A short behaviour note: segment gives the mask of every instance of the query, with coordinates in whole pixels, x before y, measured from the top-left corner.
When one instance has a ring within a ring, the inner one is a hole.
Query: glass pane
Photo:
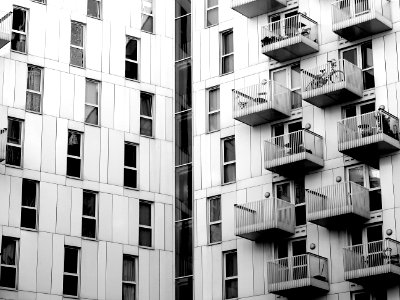
[[[362,244],[363,243],[362,238],[362,229],[356,228],[351,228],[351,243],[353,246]]]
[[[210,26],[218,24],[218,7],[211,9],[207,11],[207,26]]]
[[[27,89],[35,91],[40,92],[41,80],[41,69],[37,67],[32,66],[28,66],[28,72],[27,85]]]
[[[289,202],[291,202],[290,195],[290,183],[288,182],[280,184],[278,184],[276,186],[276,197],[279,199]]]
[[[137,164],[137,146],[133,144],[127,143],[125,143],[125,148],[124,165],[130,167],[136,168]]]
[[[368,68],[373,66],[373,61],[372,48],[372,44],[373,43],[369,42],[361,45],[362,63],[362,69]]]
[[[179,112],[187,110],[191,108],[192,104],[192,83],[191,64],[190,60],[186,60],[176,63],[175,68],[175,104],[175,112]]]
[[[16,166],[21,166],[21,148],[8,145],[6,147],[6,164]]]
[[[86,81],[86,103],[96,105],[98,104],[99,92],[99,84],[98,82],[90,81]]]
[[[1,267],[0,280],[0,286],[10,288],[16,288],[16,270],[17,269],[13,268],[3,266]]]
[[[131,38],[127,38],[126,45],[126,58],[132,60],[137,61],[138,59],[138,40],[136,39]]]
[[[300,65],[294,65],[296,66],[292,66],[291,71],[291,88],[294,89],[301,87],[301,82],[300,69]]]
[[[363,104],[365,105],[360,105],[360,113],[363,114],[375,111],[375,102],[371,102],[373,103]]]
[[[122,299],[125,300],[135,300],[136,298],[136,285],[128,284],[123,284]]]
[[[26,110],[40,113],[41,111],[41,96],[42,95],[29,92],[27,92]]]
[[[125,63],[125,77],[129,79],[136,80],[138,80],[138,65],[139,64],[127,61]]]
[[[362,166],[357,166],[359,167],[352,168],[348,170],[349,177],[349,181],[356,183],[362,186],[366,186],[364,184],[364,167]]]
[[[228,73],[233,72],[234,68],[234,58],[233,53],[232,55],[226,56],[222,58],[222,73],[224,74]]]
[[[65,295],[78,296],[78,276],[64,275],[63,280],[63,294]]]
[[[296,225],[297,226],[305,225],[306,223],[306,207],[305,205],[295,206]]]
[[[295,204],[305,203],[305,193],[304,182],[295,182]]]
[[[16,265],[16,240],[8,237],[3,236],[2,240],[1,251],[1,264],[6,265]]]
[[[24,179],[23,178],[22,187],[22,205],[25,206],[34,207],[36,206],[37,188],[38,183],[35,181]]]
[[[68,155],[79,156],[81,155],[81,134],[73,131],[69,131],[68,134]]]
[[[210,225],[210,243],[214,243],[219,242],[222,240],[221,223],[217,224]]]
[[[142,0],[142,12],[149,14],[152,14],[153,11],[152,6],[152,0]]]
[[[193,258],[192,235],[192,220],[185,220],[187,221],[177,222],[175,228],[175,254],[176,256],[175,261],[175,265],[176,277],[180,277],[189,275],[193,274],[193,261],[192,256]]]
[[[374,76],[374,69],[370,69],[366,71],[363,71],[363,77],[364,89],[369,89],[375,87]]]
[[[208,9],[210,7],[217,6],[218,4],[218,0],[207,0],[207,5]]]
[[[280,124],[273,126],[273,136],[279,136],[284,134],[284,124]]]
[[[78,47],[83,47],[83,25],[81,24],[72,22],[71,25],[71,45],[80,46]]]
[[[272,79],[280,84],[285,87],[287,87],[287,82],[286,69],[283,69],[278,71],[272,72]]]
[[[151,226],[151,204],[146,202],[140,202],[139,207],[139,224],[142,225]]]
[[[235,139],[233,138],[229,139],[224,140],[224,162],[234,161],[235,159]]]
[[[354,64],[354,65],[358,65],[357,56],[357,49],[349,49],[351,50],[343,51],[342,55],[343,59],[344,59]]]
[[[150,119],[144,118],[140,118],[140,134],[144,136],[152,137],[153,136],[152,125],[152,120]]]
[[[96,215],[96,195],[95,193],[85,192],[84,190],[83,195],[83,212],[82,210],[83,215],[88,216],[95,217]]]
[[[21,122],[14,119],[8,119],[7,141],[9,143],[11,143],[19,145],[21,144]]]
[[[137,182],[137,170],[125,169],[124,170],[124,186],[127,187],[134,188],[136,189],[138,187]]]
[[[191,165],[187,165],[176,168],[175,179],[175,217],[177,221],[189,218],[192,216],[192,170]]]
[[[213,89],[209,91],[209,112],[212,112],[220,109],[220,108],[219,89],[217,88],[218,89]]]
[[[209,131],[215,131],[220,129],[220,113],[218,112],[209,115]]]
[[[21,207],[21,227],[25,228],[36,229],[36,209],[32,209]]]
[[[237,252],[231,252],[225,254],[225,260],[226,270],[225,277],[228,277],[237,276]]]
[[[25,53],[26,51],[26,35],[13,32],[12,34],[11,41],[11,49],[20,52]]]
[[[98,109],[99,108],[88,105],[85,105],[85,123],[89,124],[98,125]]]
[[[146,32],[153,33],[153,17],[145,14],[142,14],[142,21],[141,30]]]
[[[380,210],[382,209],[382,198],[381,191],[382,190],[378,189],[369,192],[370,200],[370,209],[371,211]]]
[[[288,132],[291,133],[302,129],[302,122],[300,121],[298,122],[296,122],[288,124]]]
[[[354,300],[370,300],[370,295],[366,293],[359,293],[354,295]]]
[[[187,58],[191,56],[191,16],[189,15],[175,20],[175,61],[181,60]]]
[[[83,67],[83,51],[84,50],[72,47],[71,46],[70,60],[70,64],[75,66],[82,67]]]
[[[147,93],[141,93],[140,96],[140,101],[141,99],[140,106],[140,115],[145,116],[152,117],[152,95]]]
[[[140,246],[151,247],[152,245],[152,233],[151,229],[144,228],[140,227],[139,230],[139,244]]]
[[[64,266],[64,272],[77,274],[78,270],[78,249],[76,248],[69,247],[65,247]]]
[[[351,107],[346,107],[344,110],[344,117],[347,118],[353,117],[357,115],[356,108],[356,106],[349,106]]]
[[[175,2],[175,17],[177,17],[185,15],[191,13],[191,0],[178,0],[176,1]]]
[[[225,165],[224,168],[224,183],[227,183],[236,181],[236,166],[234,162],[233,164]]]
[[[295,241],[292,242],[292,255],[295,256],[305,254],[307,252],[306,245],[306,241],[304,238],[303,240],[299,240]]]
[[[175,294],[176,300],[184,300],[193,299],[193,281],[192,277],[186,277],[188,278],[184,278],[176,279],[175,284]]]
[[[88,2],[87,15],[92,17],[99,18],[100,18],[100,5],[101,7],[100,1],[96,0],[88,0]]]
[[[367,229],[367,241],[368,243],[376,241],[379,241],[383,239],[382,231],[382,227],[380,224],[379,226],[375,226],[369,227]]]
[[[93,219],[82,218],[82,236],[95,239],[96,237],[96,221],[97,220]]]
[[[21,9],[17,8],[15,8],[14,7],[13,12],[12,29],[15,30],[23,32],[26,32],[26,17],[27,15],[26,10]]]
[[[226,280],[225,283],[225,293],[226,299],[237,298],[238,296],[238,280],[236,279],[232,279],[230,280]]]
[[[222,33],[222,54],[228,54],[233,52],[233,32],[231,31],[226,32]]]
[[[69,157],[67,159],[67,176],[76,177],[76,178],[80,178],[81,174],[81,161],[82,160]]]
[[[369,168],[369,180],[370,188],[376,188],[380,187],[380,171],[374,168],[370,167]]]
[[[135,282],[136,280],[135,260],[136,259],[132,256],[124,255],[123,260],[123,275],[122,280],[124,281],[128,281]]]
[[[221,204],[220,199],[218,196],[217,198],[213,198],[209,200],[210,210],[210,222],[218,221],[221,220]]]
[[[286,241],[279,241],[277,247],[277,257],[275,258],[281,259],[279,258],[284,258],[288,257],[288,246]]]
[[[192,162],[192,115],[188,112],[184,113],[178,114],[175,117],[175,144],[176,148],[175,157],[175,165],[181,165]]]

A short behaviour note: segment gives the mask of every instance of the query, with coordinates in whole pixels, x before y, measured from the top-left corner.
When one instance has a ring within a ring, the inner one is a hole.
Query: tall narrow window
[[[22,190],[21,213],[21,227],[26,228],[33,229],[37,229],[37,207],[39,196],[39,183],[33,180],[23,179],[22,184]]]
[[[140,201],[139,204],[139,246],[152,247],[152,205],[150,202],[144,201]]]
[[[126,50],[125,71],[125,77],[129,79],[135,80],[139,80],[139,40],[135,38],[131,37],[128,36],[126,40]]]
[[[221,200],[220,196],[216,196],[208,199],[209,213],[209,243],[216,243],[221,241],[222,239],[222,231],[221,210]]]
[[[233,72],[234,68],[234,61],[233,34],[233,30],[231,29],[221,33],[221,74],[225,74]]]
[[[140,101],[141,99],[140,106],[140,134],[145,136],[152,137],[153,135],[153,95],[148,93],[142,92],[140,94]]]
[[[153,0],[142,0],[142,21],[141,30],[146,32],[153,33],[153,16],[154,18],[153,11]]]
[[[231,251],[233,252],[228,252],[224,254],[224,299],[230,299],[237,298],[238,296],[238,280],[237,257],[237,252],[235,251]]]
[[[70,57],[70,64],[74,66],[80,67],[84,67],[85,54],[84,53],[84,24],[76,22],[72,21],[74,22],[71,22],[71,36]]]
[[[80,249],[75,247],[65,246],[64,249],[64,262],[63,285],[63,295],[67,296],[71,296],[78,297],[79,295],[79,280],[80,268],[79,255]]]
[[[131,143],[126,142],[125,144],[124,165],[124,185],[125,187],[134,188],[138,188],[138,169],[137,165],[138,161],[138,145]]]
[[[218,20],[218,0],[206,0],[207,4],[206,13],[206,21],[207,27],[215,25],[217,25],[219,21]]]
[[[100,95],[100,83],[97,81],[87,79],[86,82],[86,90],[85,113],[85,123],[89,124],[98,125],[99,125],[99,107],[100,99],[99,101]]]
[[[2,237],[1,252],[0,277],[0,286],[6,288],[17,289],[18,265],[18,240],[14,238],[4,236]]]
[[[22,150],[23,144],[22,140],[23,132],[23,121],[18,119],[10,118],[8,120],[7,140],[6,151],[6,164],[9,165],[21,167],[22,163]]]
[[[85,237],[94,239],[96,238],[97,218],[97,206],[96,208],[97,200],[97,194],[93,192],[87,191],[83,191],[83,199],[82,222],[82,236]]]
[[[297,180],[295,181],[289,181],[279,182],[274,184],[274,191],[276,198],[286,201],[295,205],[295,214],[296,226],[306,225],[306,214],[305,197],[304,180]]]
[[[26,110],[34,112],[41,113],[42,87],[42,75],[43,69],[39,67],[31,65],[28,65],[27,89],[26,100]]]
[[[101,0],[88,0],[87,14],[88,16],[100,19],[101,17]]]
[[[280,84],[285,87],[289,88],[293,92],[290,94],[291,98],[291,108],[294,109],[302,107],[301,87],[300,68],[300,63],[297,63],[278,69],[270,71],[272,80]]]
[[[76,131],[70,130],[68,132],[68,137],[67,160],[67,176],[69,176],[79,178],[81,177],[81,172],[82,150],[82,133]]]
[[[223,183],[230,183],[236,181],[236,167],[235,146],[235,139],[234,137],[230,137],[223,140],[222,155],[223,159]]]
[[[220,92],[219,87],[215,87],[208,90],[207,89],[208,101],[208,131],[211,132],[216,131],[220,129]]]
[[[128,255],[123,255],[123,264],[122,287],[122,300],[136,300],[137,298],[137,266],[136,259],[134,256]]]
[[[23,53],[27,53],[27,32],[28,28],[27,24],[28,20],[28,10],[24,8],[20,7],[14,7],[13,10],[12,28],[11,47],[12,51],[17,51]]]

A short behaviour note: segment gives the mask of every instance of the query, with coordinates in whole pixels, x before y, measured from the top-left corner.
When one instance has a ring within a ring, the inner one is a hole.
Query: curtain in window
[[[39,68],[33,67],[29,67],[28,74],[28,81],[27,88],[30,90],[32,90],[40,92],[41,71]]]
[[[8,124],[8,143],[20,144],[20,138],[21,134],[20,127],[20,122],[12,119],[9,119]]]
[[[122,299],[125,300],[134,300],[136,299],[135,295],[135,291],[136,287],[137,286],[128,284],[123,284],[123,295]]]
[[[15,265],[15,261],[16,245],[15,241],[11,239],[7,238],[3,238],[2,243],[1,263],[7,265]]]
[[[73,45],[82,47],[83,45],[83,25],[76,23],[72,23],[71,26],[71,44]]]
[[[124,258],[123,263],[123,281],[129,281],[134,282],[135,280],[135,265],[134,258],[130,257],[128,258]]]
[[[142,92],[141,97],[141,99],[140,114],[146,116],[151,117],[152,115],[152,96],[147,94],[143,94]]]
[[[40,112],[41,108],[40,109],[41,96],[38,94],[27,92],[27,96],[26,109],[30,111],[39,112]]]

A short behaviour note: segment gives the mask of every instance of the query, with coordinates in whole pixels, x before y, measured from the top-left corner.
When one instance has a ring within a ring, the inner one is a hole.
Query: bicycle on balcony
[[[328,73],[326,69],[321,69],[319,74],[313,74],[304,70],[303,71],[309,76],[313,78],[308,84],[305,89],[307,91],[313,90],[322,87],[328,83],[332,83],[332,84],[344,81],[345,75],[345,73],[341,70],[337,69],[337,61],[334,59],[330,60],[328,60],[328,67],[330,70]]]

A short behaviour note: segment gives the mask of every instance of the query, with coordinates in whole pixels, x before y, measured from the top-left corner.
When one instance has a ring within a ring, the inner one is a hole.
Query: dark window
[[[193,279],[190,275],[190,277],[187,277],[176,279],[175,284],[175,292],[176,300],[182,300],[193,299]]]
[[[97,199],[97,194],[92,192],[87,191],[83,191],[83,200],[82,223],[82,236],[85,237],[92,238],[96,238],[97,218],[97,212],[96,205]]]
[[[124,185],[125,187],[136,188],[138,187],[138,181],[137,183],[138,177],[137,159],[138,151],[138,146],[132,143],[125,143],[124,164]]]
[[[128,255],[123,255],[123,263],[122,286],[122,299],[125,300],[136,300],[137,298],[137,284],[136,263],[136,259],[134,256]]]
[[[41,112],[42,87],[42,68],[35,66],[29,65],[28,68],[27,84],[26,103],[26,110],[39,113]]]
[[[77,132],[75,131],[69,130],[68,133],[68,138],[67,161],[67,176],[69,176],[79,178],[81,177],[81,171],[82,149],[82,133]]]
[[[74,247],[64,246],[64,263],[63,286],[63,295],[72,296],[78,297],[79,293],[79,249]]]
[[[138,80],[139,80],[139,40],[132,37],[127,37],[126,44],[126,49],[125,70],[125,77],[129,79]]]
[[[6,164],[20,167],[22,162],[22,139],[23,121],[17,119],[9,118],[8,121],[7,139],[6,152]]]
[[[229,138],[223,140],[223,183],[228,183],[236,181],[236,168],[235,147],[235,140],[234,136]]]
[[[39,183],[33,180],[23,179],[22,184],[22,190],[21,213],[21,227],[26,228],[33,229],[37,229],[37,207],[39,192],[38,193],[39,187]]]
[[[212,197],[208,199],[209,205],[209,242],[212,243],[220,242],[222,239],[222,234],[221,229],[222,231],[221,212],[221,200],[220,196],[215,196],[217,197]]]
[[[98,81],[90,80],[86,79],[86,88],[85,111],[85,123],[96,125],[99,125],[99,106],[100,88],[100,84]]]
[[[148,93],[142,92],[140,94],[140,101],[141,99],[140,106],[140,134],[145,136],[152,137],[153,135],[153,95]]]
[[[233,72],[234,68],[233,39],[233,33],[232,29],[227,31],[221,33],[221,74],[225,74]]]
[[[101,0],[88,0],[87,15],[91,17],[98,18],[100,19],[101,17]]]
[[[140,201],[139,204],[139,245],[142,246],[148,247],[152,247],[152,204],[148,202],[144,201]]]
[[[224,282],[225,287],[224,294],[224,299],[228,299],[237,298],[238,296],[238,280],[237,257],[237,252],[235,251],[236,252],[231,252],[225,253],[224,257],[225,259]]]
[[[175,177],[175,215],[176,221],[187,219],[192,217],[192,190],[193,192],[192,185],[192,169],[191,165],[185,165],[176,168]]]
[[[184,111],[190,109],[192,106],[192,84],[191,63],[189,59],[188,60],[184,60],[176,63],[175,70],[175,78],[176,76],[175,85],[175,111],[178,112]]]
[[[193,274],[193,259],[192,224],[192,220],[190,219],[175,223],[175,253],[176,257],[175,262],[175,277],[181,277],[187,276]]]
[[[208,130],[209,132],[216,131],[220,129],[220,94],[219,87],[215,88],[213,88],[207,91],[208,93]]]
[[[71,22],[71,36],[70,57],[70,64],[74,66],[80,67],[84,67],[84,25],[80,23],[75,22]]]
[[[191,17],[192,16],[188,15],[175,20],[175,59],[177,61],[187,58],[191,57]]]
[[[17,276],[18,272],[17,245],[18,243],[16,239],[10,237],[2,236],[1,253],[1,258],[0,281],[0,286],[8,288],[16,289]]]
[[[189,163],[192,161],[192,116],[190,112],[184,112],[175,116],[175,144],[176,148],[175,157],[175,163],[177,166]]]
[[[206,17],[207,27],[210,26],[217,25],[218,23],[218,0],[207,0]]]
[[[27,37],[27,9],[19,7],[14,7],[13,12],[12,27],[11,48],[12,50],[24,53],[28,52],[27,51],[26,47]]]

